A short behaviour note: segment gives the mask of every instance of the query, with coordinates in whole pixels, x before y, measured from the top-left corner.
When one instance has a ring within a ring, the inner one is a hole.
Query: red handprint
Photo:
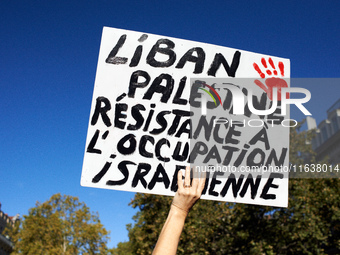
[[[276,77],[270,77],[265,80],[266,87],[261,81],[257,80],[254,81],[256,85],[257,85],[267,93],[269,99],[273,101],[273,88],[277,88],[278,89],[277,93],[277,100],[281,102],[281,88],[286,87],[288,87],[287,82],[283,79]],[[264,68],[267,68],[266,72],[269,76],[274,75],[278,75],[278,73],[275,67],[273,60],[269,57],[268,61],[273,70],[267,69],[268,68],[265,58],[261,58],[261,62]],[[265,73],[262,72],[259,66],[255,63],[253,65],[254,69],[258,72],[262,79],[266,77]],[[278,65],[282,78],[284,75],[284,66],[283,62],[279,62]],[[289,98],[289,95],[287,95],[287,98]]]

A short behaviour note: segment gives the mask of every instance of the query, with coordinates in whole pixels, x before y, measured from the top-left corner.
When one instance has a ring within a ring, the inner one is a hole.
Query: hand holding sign
[[[185,219],[189,211],[192,207],[197,201],[200,197],[204,188],[205,184],[205,173],[201,173],[200,178],[194,177],[190,186],[190,174],[191,170],[189,166],[187,166],[185,172],[184,184],[182,178],[182,172],[178,170],[177,181],[178,185],[178,189],[173,200],[171,208],[169,214],[160,234],[158,241],[152,254],[155,255],[161,254],[162,255],[175,255],[177,250],[179,239],[184,226]]]
[[[204,174],[200,179],[196,178],[193,178],[191,186],[190,183],[190,167],[186,167],[185,174],[184,185],[183,182],[182,177],[182,173],[180,170],[178,173],[178,189],[173,200],[172,205],[188,213],[189,211],[196,202],[200,197],[204,188],[205,185],[205,172],[201,174]]]

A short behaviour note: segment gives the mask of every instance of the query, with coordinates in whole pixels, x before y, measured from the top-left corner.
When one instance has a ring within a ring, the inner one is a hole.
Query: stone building
[[[13,246],[11,242],[8,237],[9,236],[5,236],[3,232],[7,225],[8,226],[14,226],[15,222],[20,219],[18,213],[17,215],[13,217],[9,216],[1,210],[1,202],[0,204],[0,255],[8,255],[12,252]]]
[[[318,127],[314,118],[308,116],[306,120],[307,120],[307,124],[308,130],[315,129],[316,131],[316,135],[312,141],[312,146],[317,155],[316,157],[317,161],[324,159],[326,156],[331,164],[336,164],[340,163],[340,98],[327,110],[327,119],[320,122]]]

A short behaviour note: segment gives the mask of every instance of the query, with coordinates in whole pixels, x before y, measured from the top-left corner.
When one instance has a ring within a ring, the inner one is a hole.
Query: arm
[[[182,175],[181,171],[178,172],[177,181],[178,185],[178,189],[173,200],[167,219],[165,223],[161,232],[155,248],[152,255],[164,254],[165,255],[176,254],[178,244],[181,233],[183,229],[185,220],[190,209],[196,202],[200,197],[204,187],[205,183],[205,177],[200,179],[194,178],[192,182],[192,186],[190,186],[190,167],[187,167],[185,173],[185,179],[183,185]]]

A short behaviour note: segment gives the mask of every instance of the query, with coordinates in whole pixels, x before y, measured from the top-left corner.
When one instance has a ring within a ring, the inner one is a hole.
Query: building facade
[[[19,215],[17,215],[13,217],[9,216],[1,210],[1,202],[0,205],[0,255],[8,255],[12,252],[13,248],[13,245],[11,241],[9,240],[8,236],[5,236],[3,232],[6,227],[7,226],[11,226],[13,227],[16,221],[19,220]]]
[[[316,131],[316,135],[312,141],[312,146],[317,155],[316,158],[317,161],[321,160],[327,157],[331,164],[336,164],[340,163],[340,98],[327,110],[327,119],[320,122],[318,127],[314,118],[308,116],[306,120],[307,120],[307,124],[308,130],[315,129]]]

